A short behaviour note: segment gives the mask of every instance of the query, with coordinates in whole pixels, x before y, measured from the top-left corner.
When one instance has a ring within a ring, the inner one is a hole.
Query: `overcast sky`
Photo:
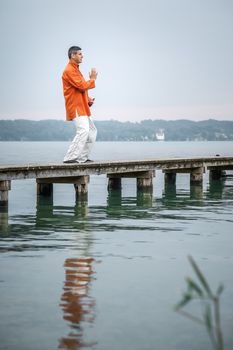
[[[97,99],[91,113],[98,120],[116,119],[121,121],[150,119],[175,119],[186,118],[192,120],[198,120],[212,118],[224,120],[233,120],[233,0],[228,0],[55,0],[0,0],[0,38],[1,42],[0,71],[1,76],[0,91],[0,119],[26,118],[31,119],[65,119],[65,112],[61,76],[67,62],[67,49],[74,44],[82,47],[84,60],[80,68],[87,79],[90,67],[96,67],[99,73],[95,90],[90,90],[90,95]]]

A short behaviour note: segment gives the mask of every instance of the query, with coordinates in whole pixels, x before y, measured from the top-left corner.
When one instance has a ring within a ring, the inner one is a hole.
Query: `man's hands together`
[[[89,71],[89,75],[90,79],[96,80],[97,79],[98,71],[97,73],[96,68],[92,68],[90,72]]]
[[[89,73],[89,78],[95,80],[97,79],[98,71],[97,73],[96,68],[92,68],[90,72]],[[90,108],[93,104],[95,99],[95,98],[88,97],[88,104]]]

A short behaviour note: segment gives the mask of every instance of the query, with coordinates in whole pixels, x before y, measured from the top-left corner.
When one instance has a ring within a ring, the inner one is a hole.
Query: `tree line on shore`
[[[98,130],[97,141],[156,141],[156,133],[162,130],[165,136],[165,141],[224,141],[233,140],[233,121],[221,121],[212,119],[201,121],[194,121],[182,119],[173,121],[148,119],[140,122],[120,122],[115,120],[101,121],[96,120],[95,123]],[[22,119],[17,120],[0,120],[0,141],[70,141],[74,136],[75,132],[73,123],[59,120],[43,120],[37,121]]]

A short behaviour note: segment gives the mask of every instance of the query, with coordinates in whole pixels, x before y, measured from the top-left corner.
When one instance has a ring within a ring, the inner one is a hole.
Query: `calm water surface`
[[[49,349],[148,350],[188,350],[212,349],[205,329],[183,318],[173,311],[173,307],[180,298],[185,287],[184,276],[193,275],[186,256],[192,254],[215,289],[221,281],[225,286],[221,305],[223,326],[226,349],[230,350],[233,346],[232,328],[233,324],[233,175],[217,183],[209,183],[208,174],[204,176],[203,192],[197,187],[190,188],[188,174],[178,174],[176,187],[165,188],[162,173],[158,171],[154,180],[154,194],[136,193],[136,179],[123,179],[122,191],[107,193],[107,180],[105,176],[92,176],[89,188],[88,202],[76,203],[72,185],[55,185],[53,199],[37,199],[35,180],[12,181],[8,213],[0,213],[0,349],[35,350]],[[98,142],[91,157],[96,160],[113,159],[133,159],[213,155],[217,154],[232,156],[233,142],[172,142],[124,143]],[[56,162],[61,160],[68,146],[67,142],[20,142],[0,142],[0,164],[24,164],[42,162]],[[192,312],[200,314],[199,303],[192,305]]]

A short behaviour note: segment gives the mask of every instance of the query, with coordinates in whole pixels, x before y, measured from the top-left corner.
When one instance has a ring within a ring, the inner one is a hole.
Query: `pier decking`
[[[95,175],[106,174],[108,178],[108,190],[121,188],[121,178],[137,178],[137,189],[143,191],[153,190],[153,180],[156,170],[162,170],[165,176],[165,184],[175,184],[177,173],[190,173],[190,184],[202,186],[203,174],[207,169],[211,180],[219,180],[225,170],[233,170],[233,157],[224,157],[216,156],[214,157],[173,158],[161,159],[126,160],[120,161],[98,161],[79,164],[75,163],[69,164],[58,163],[50,164],[3,165],[0,166],[0,208],[4,208],[5,211],[8,206],[8,192],[11,188],[11,181],[14,180],[35,178],[37,185],[37,192],[38,196],[45,195],[51,195],[53,190],[53,183],[69,183],[74,184],[77,199],[81,199],[82,197],[87,195],[90,176]]]

